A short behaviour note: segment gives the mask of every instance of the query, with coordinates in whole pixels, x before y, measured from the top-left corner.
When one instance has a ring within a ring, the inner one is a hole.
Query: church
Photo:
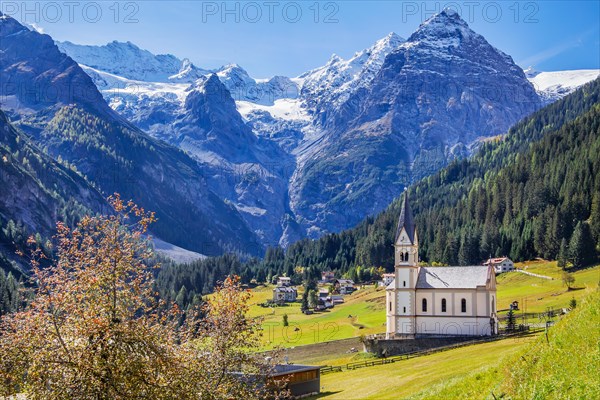
[[[497,333],[496,300],[496,281],[493,266],[470,266],[432,267],[420,266],[418,252],[419,246],[417,230],[409,203],[407,191],[404,196],[394,242],[395,254],[395,264],[394,279],[386,288],[386,339],[415,338],[439,336],[489,336]]]

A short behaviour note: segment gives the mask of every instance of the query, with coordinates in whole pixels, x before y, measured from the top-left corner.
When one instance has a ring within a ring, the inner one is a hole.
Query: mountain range
[[[276,76],[269,79],[254,79],[236,63],[211,71],[171,55],[155,55],[130,43],[112,42],[104,46],[84,46],[66,42],[54,42],[50,37],[30,30],[8,16],[0,16],[0,74],[0,108],[7,114],[3,122],[31,144],[32,151],[58,166],[52,170],[77,175],[79,188],[63,197],[79,199],[82,207],[99,212],[105,196],[116,191],[157,212],[159,220],[154,233],[167,242],[204,254],[217,254],[230,250],[259,255],[267,245],[287,246],[303,237],[315,238],[353,226],[365,217],[383,210],[409,184],[440,169],[456,158],[466,157],[487,138],[503,134],[517,121],[597,76],[599,71],[547,73],[524,72],[513,60],[472,30],[454,11],[443,11],[422,23],[407,40],[392,33],[346,60],[334,55],[325,65],[294,78]],[[5,198],[0,214],[3,226],[9,220],[23,220],[23,216],[12,212]],[[26,231],[48,234],[50,228],[30,225]],[[41,199],[44,206],[57,203]],[[93,192],[93,199],[81,195]]]
[[[7,115],[7,124],[15,128],[36,145],[39,157],[46,156],[67,166],[85,179],[89,190],[96,189],[103,198],[116,192],[127,198],[131,198],[144,207],[156,212],[158,220],[154,227],[154,233],[164,240],[204,254],[218,254],[231,249],[260,255],[260,245],[255,234],[250,231],[237,210],[209,189],[203,172],[195,161],[178,148],[152,138],[108,106],[92,80],[73,59],[61,52],[50,37],[28,29],[9,16],[0,16],[0,73],[2,77],[0,88],[0,106]],[[8,208],[2,210],[3,225],[14,210]],[[93,204],[83,203],[93,211],[104,211]],[[15,193],[3,192],[3,196],[13,197]],[[41,235],[49,235],[49,231],[41,229]]]

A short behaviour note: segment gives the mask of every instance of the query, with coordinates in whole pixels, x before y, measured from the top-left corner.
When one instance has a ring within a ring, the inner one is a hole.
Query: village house
[[[287,286],[278,286],[273,289],[273,301],[278,303],[291,302],[296,301],[297,297],[297,292],[296,288]]]
[[[340,294],[350,294],[354,292],[355,290],[354,283],[352,280],[346,279],[337,279],[335,280],[334,281],[334,287],[336,292]]]
[[[260,387],[265,387],[272,390],[273,394],[277,391],[283,389],[287,389],[292,398],[303,398],[312,395],[316,395],[320,393],[321,386],[320,383],[320,367],[307,365],[293,364],[276,364],[265,381],[264,377],[256,374],[240,372],[234,372],[230,374],[245,384],[252,382],[258,382]],[[267,357],[270,361],[271,357]]]
[[[492,266],[470,266],[430,267],[420,266],[418,253],[419,247],[417,230],[408,201],[408,195],[405,193],[394,242],[395,254],[395,277],[386,289],[386,335],[387,339],[441,336],[484,336],[497,334],[496,295],[496,285],[495,272]]]
[[[482,264],[485,266],[492,266],[497,274],[505,272],[512,271],[515,269],[513,261],[506,257],[500,258],[491,258]]]
[[[332,271],[324,271],[320,274],[322,275],[321,282],[326,283],[331,283],[335,278],[335,273]]]
[[[291,278],[289,277],[281,276],[283,277],[278,277],[277,284],[277,286],[284,287],[292,286],[291,285]]]
[[[330,295],[331,302],[335,305],[339,304],[343,304],[344,302],[343,296],[339,295],[332,295],[331,297]]]
[[[321,288],[319,289],[318,298],[318,304],[322,305],[325,308],[331,308],[335,305],[334,304],[331,299],[329,291],[327,288]]]

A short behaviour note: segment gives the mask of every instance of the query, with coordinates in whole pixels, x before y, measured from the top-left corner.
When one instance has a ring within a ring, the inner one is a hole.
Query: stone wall
[[[458,337],[455,336],[451,337],[435,337],[427,338],[405,339],[376,339],[367,338],[364,343],[364,351],[373,353],[379,357],[388,356],[393,356],[420,351],[442,347],[464,342],[472,341],[478,339],[477,337],[469,336]]]

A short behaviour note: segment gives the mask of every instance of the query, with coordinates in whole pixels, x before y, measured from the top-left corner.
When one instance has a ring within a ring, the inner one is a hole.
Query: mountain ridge
[[[54,158],[66,161],[91,182],[105,195],[119,192],[124,198],[133,198],[139,205],[157,212],[158,221],[153,228],[156,235],[169,242],[203,254],[214,255],[230,249],[258,255],[262,252],[261,246],[236,209],[221,199],[208,188],[202,172],[197,163],[180,150],[164,142],[151,138],[108,106],[92,80],[70,57],[60,52],[50,36],[29,30],[10,17],[0,18],[0,51],[4,54],[0,61],[0,72],[4,78],[0,90],[2,102],[1,107],[8,111],[15,125]],[[61,89],[55,97],[47,96],[43,88]]]
[[[112,42],[104,46],[61,45],[64,51],[71,52],[108,102],[114,118],[133,129],[141,129],[153,138],[181,149],[199,165],[198,173],[206,179],[207,190],[236,210],[249,228],[263,244],[286,246],[303,237],[313,238],[351,226],[364,217],[385,208],[399,190],[422,176],[432,173],[455,158],[467,157],[484,139],[504,133],[513,122],[540,106],[522,71],[509,56],[490,45],[455,13],[444,11],[426,21],[406,40],[392,33],[346,60],[334,55],[327,64],[294,78],[276,76],[269,79],[254,79],[236,63],[211,71],[196,67],[188,60],[169,55],[156,56],[130,43]],[[464,71],[479,72],[483,79],[443,80],[452,69],[459,79]],[[198,90],[211,79],[219,95],[207,95]],[[134,54],[110,65],[111,72],[95,68],[117,58],[117,54]],[[132,60],[150,60],[139,70],[131,70]],[[485,63],[478,54],[481,47],[496,63]],[[95,62],[90,53],[100,53]],[[107,56],[106,49],[115,51]]]

